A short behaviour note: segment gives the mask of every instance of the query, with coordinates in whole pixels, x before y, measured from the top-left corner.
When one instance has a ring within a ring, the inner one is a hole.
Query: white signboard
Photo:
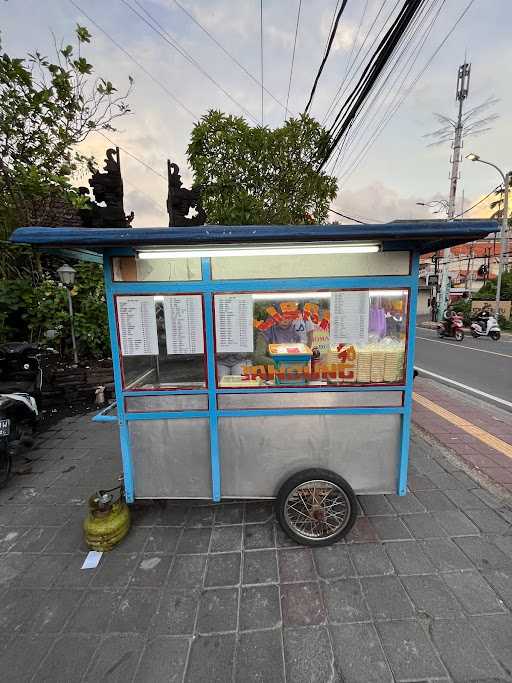
[[[368,341],[369,311],[369,295],[368,291],[343,291],[341,292],[332,292],[331,296],[330,311],[330,342],[331,346],[336,346],[341,343],[348,343],[361,345],[365,345]]]
[[[204,347],[202,301],[201,295],[184,295],[182,296],[163,296],[163,304],[165,321],[167,353],[171,355],[178,354],[204,354]]]
[[[253,324],[253,301],[251,295],[240,294],[242,295],[215,295],[215,315],[216,349],[217,353],[252,353],[254,349]]]
[[[126,356],[141,355],[158,355],[158,344],[157,325],[154,300],[153,296],[118,296],[117,303],[118,322],[122,354]]]

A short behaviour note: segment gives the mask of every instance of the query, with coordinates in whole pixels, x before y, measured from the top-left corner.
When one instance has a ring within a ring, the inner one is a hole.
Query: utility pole
[[[463,130],[464,126],[463,117],[463,107],[465,99],[468,98],[471,64],[466,62],[458,68],[456,94],[456,99],[459,105],[453,144],[453,152],[451,161],[450,186],[447,216],[447,220],[453,220],[455,213],[455,204],[460,162],[461,162]],[[440,298],[438,308],[438,321],[442,320],[445,311],[447,306],[448,298],[449,269],[451,249],[446,247],[443,252],[442,275],[441,279]]]

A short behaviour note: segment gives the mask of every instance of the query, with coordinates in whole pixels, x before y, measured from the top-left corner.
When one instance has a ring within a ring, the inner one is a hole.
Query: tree
[[[490,203],[490,208],[495,212],[491,215],[491,219],[498,220],[502,220],[503,214],[504,187],[505,186],[500,186],[494,193],[494,197],[495,196],[499,198]],[[512,208],[510,205],[508,209],[509,216],[507,216],[508,219],[512,212]],[[512,179],[509,184],[509,193],[512,186]]]
[[[71,177],[80,165],[91,161],[76,151],[76,146],[95,130],[113,130],[112,121],[129,112],[126,100],[132,85],[131,76],[126,93],[120,94],[110,81],[93,76],[93,67],[82,54],[83,45],[91,41],[91,35],[85,27],[77,25],[75,32],[75,45],[67,44],[57,48],[54,62],[37,51],[23,59],[0,54],[0,239],[6,240],[15,227],[31,224],[36,216],[44,212],[44,205],[57,196],[66,196],[79,207],[87,203],[71,186]],[[13,275],[4,271],[0,276]]]
[[[70,202],[77,207],[87,208],[87,201],[71,184],[73,174],[84,164],[92,165],[94,161],[78,153],[76,146],[92,132],[98,130],[114,130],[111,122],[129,112],[127,98],[132,86],[131,76],[125,93],[121,95],[110,81],[94,76],[92,66],[82,53],[85,44],[90,43],[91,35],[85,27],[76,25],[74,45],[57,45],[53,61],[37,52],[22,59],[0,53],[0,343],[9,340],[28,340],[44,342],[49,329],[54,330],[64,352],[69,344],[70,323],[65,290],[56,280],[55,269],[63,262],[54,256],[40,256],[28,246],[11,245],[7,240],[12,230],[21,225],[30,225],[46,215],[54,203]],[[81,353],[97,357],[107,353],[108,339],[101,267],[94,264],[80,264],[74,290],[75,330]]]
[[[323,158],[328,141],[328,134],[315,120],[306,115],[286,121],[282,127],[272,130],[265,127],[251,127],[244,119],[211,110],[194,126],[188,150],[188,159],[194,173],[195,183],[202,188],[202,201],[210,224],[297,224],[322,222],[327,218],[330,201],[337,195],[337,180],[316,169]]]
[[[496,298],[497,284],[497,280],[488,280],[473,297],[474,299],[481,300],[493,300]],[[512,300],[512,272],[503,272],[500,291],[500,299],[503,301],[507,301]]]

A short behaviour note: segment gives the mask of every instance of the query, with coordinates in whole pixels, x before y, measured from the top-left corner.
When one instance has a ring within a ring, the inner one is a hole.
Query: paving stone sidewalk
[[[479,438],[449,421],[415,400],[413,404],[413,420],[416,425],[430,434],[442,445],[454,451],[463,462],[478,474],[482,474],[492,483],[512,494],[512,413],[501,409],[458,390],[420,376],[415,379],[414,389],[416,393],[488,434],[490,438]]]
[[[361,515],[347,541],[315,551],[292,544],[275,524],[271,505],[258,503],[205,506],[147,504],[134,508],[132,533],[93,570],[80,570],[86,552],[81,529],[86,499],[95,489],[113,486],[120,465],[115,426],[94,425],[85,417],[64,420],[40,438],[31,473],[16,476],[0,494],[0,629],[0,680],[10,682],[147,681],[302,683],[336,681],[461,681],[512,681],[512,507],[487,492],[416,433],[413,438],[409,496],[361,496]]]

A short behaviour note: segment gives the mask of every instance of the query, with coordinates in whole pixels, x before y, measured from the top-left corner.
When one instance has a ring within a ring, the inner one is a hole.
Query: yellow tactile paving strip
[[[474,425],[468,421],[448,410],[439,406],[430,400],[414,392],[412,397],[415,401],[464,431],[482,442],[488,446],[493,448],[508,457],[512,459],[512,445],[494,436],[488,432]]]

